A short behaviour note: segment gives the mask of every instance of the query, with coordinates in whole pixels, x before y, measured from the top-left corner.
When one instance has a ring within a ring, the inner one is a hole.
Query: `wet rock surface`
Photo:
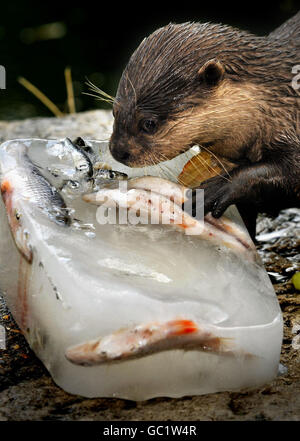
[[[0,421],[15,420],[147,420],[300,420],[300,310],[300,292],[296,290],[291,282],[292,275],[300,268],[300,209],[290,209],[282,212],[274,219],[261,215],[257,227],[257,247],[272,281],[280,303],[284,319],[284,336],[281,357],[280,374],[274,381],[259,388],[237,392],[225,392],[202,396],[184,397],[180,399],[158,398],[138,403],[119,399],[89,399],[67,393],[55,385],[47,371],[28,346],[0,296],[0,325],[4,326],[6,334],[6,350],[0,350]],[[42,118],[11,122],[0,122],[0,141],[16,138],[34,137],[41,138],[61,138],[67,136],[74,138],[78,136],[102,140],[108,139],[111,128],[112,120],[110,113],[103,111],[94,111],[60,118]]]

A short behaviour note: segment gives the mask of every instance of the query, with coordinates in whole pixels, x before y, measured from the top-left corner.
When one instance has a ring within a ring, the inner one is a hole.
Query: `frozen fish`
[[[282,316],[274,289],[262,264],[249,258],[252,253],[246,246],[251,241],[235,207],[231,207],[221,219],[216,220],[206,217],[202,229],[197,220],[182,212],[180,187],[153,177],[163,175],[160,168],[130,169],[111,158],[107,143],[94,141],[85,142],[97,155],[97,161],[108,164],[111,169],[128,175],[130,181],[107,180],[100,185],[128,186],[125,192],[100,187],[106,203],[117,207],[116,214],[134,215],[136,196],[140,196],[140,209],[146,216],[157,216],[158,224],[123,225],[119,222],[103,224],[98,221],[98,214],[106,208],[86,202],[81,197],[86,193],[88,174],[77,172],[65,141],[28,139],[8,141],[0,147],[1,182],[4,200],[0,199],[0,289],[8,306],[31,348],[42,361],[56,383],[68,392],[88,397],[116,397],[134,400],[144,400],[161,396],[176,397],[255,387],[270,381],[277,376],[282,338]],[[72,192],[67,185],[63,190],[64,204],[54,188],[50,193],[51,183],[58,189],[57,180],[46,170],[57,165],[68,166],[75,175],[70,174],[70,185],[76,187]],[[58,206],[67,205],[67,215],[72,217],[72,227],[62,228],[65,224],[50,218],[51,203],[44,205],[51,197]],[[200,236],[181,234],[173,227],[158,222],[172,220],[172,210],[177,229],[201,232]],[[168,162],[168,169],[181,170],[187,159],[186,155]],[[7,211],[14,213],[12,206],[18,208],[12,228],[7,219]],[[9,228],[25,232],[18,239],[18,249]],[[220,245],[225,241],[230,241],[236,252]],[[27,186],[32,179],[35,188],[28,192]],[[158,208],[148,207],[154,204],[158,199]],[[28,175],[33,163],[35,172]],[[145,178],[145,172],[153,176]],[[45,183],[41,175],[50,181]]]
[[[128,189],[134,188],[147,190],[155,192],[167,197],[176,204],[181,205],[187,200],[186,197],[187,188],[181,185],[160,177],[154,176],[145,176],[143,177],[135,178],[128,181]]]
[[[199,326],[192,320],[186,319],[176,319],[166,322],[153,322],[136,326],[126,329],[121,329],[113,334],[98,338],[70,348],[66,352],[66,356],[72,363],[82,365],[98,365],[118,361],[124,361],[138,358],[162,351],[179,349],[186,350],[196,350],[215,353],[219,355],[237,354],[239,353],[234,347],[234,343],[228,339],[220,337],[213,333],[209,327]]]
[[[38,167],[28,157],[26,144],[10,144],[9,148],[6,152],[0,151],[1,167],[1,182],[0,180],[2,198],[5,204],[6,210],[11,231],[17,247],[30,263],[32,259],[32,251],[28,241],[29,232],[27,230],[24,223],[24,205],[29,205],[38,207],[43,213],[58,224],[66,226],[71,222],[66,205],[62,197],[58,192],[41,173]]]
[[[47,153],[55,157],[64,163],[59,163],[52,166],[48,168],[51,174],[55,176],[65,175],[67,177],[69,176],[72,180],[79,179],[91,179],[93,176],[93,165],[89,155],[81,145],[73,143],[69,138],[66,138],[59,143],[54,144],[47,148]],[[64,162],[68,160],[71,160],[72,167],[65,165]]]
[[[97,192],[83,195],[83,200],[97,205],[104,205],[108,207],[117,207],[126,208],[146,215],[150,215],[152,223],[157,223],[168,224],[173,226],[189,235],[198,235],[217,244],[223,245],[232,249],[238,252],[246,252],[248,258],[256,261],[257,255],[256,250],[253,244],[247,235],[231,221],[223,216],[221,219],[215,219],[210,215],[206,216],[203,221],[197,219],[191,216],[180,207],[174,200],[180,202],[185,199],[184,193],[188,190],[174,183],[158,178],[156,179],[151,176],[134,179],[128,183],[130,188],[126,193],[120,188],[103,188]],[[156,191],[149,191],[152,187],[152,183]],[[157,191],[162,191],[160,195]],[[136,185],[141,188],[135,188]]]
[[[124,173],[121,172],[102,168],[104,169],[97,169],[96,174],[95,172],[94,177],[95,179],[110,180],[124,180],[128,179],[128,175]]]

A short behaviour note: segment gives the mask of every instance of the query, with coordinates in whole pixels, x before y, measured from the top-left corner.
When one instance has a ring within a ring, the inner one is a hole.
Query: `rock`
[[[31,138],[58,139],[67,137],[74,139],[79,136],[86,138],[101,140],[107,140],[111,134],[113,120],[111,112],[99,110],[67,115],[61,118],[36,118],[10,122],[0,121],[0,143],[10,139]]]

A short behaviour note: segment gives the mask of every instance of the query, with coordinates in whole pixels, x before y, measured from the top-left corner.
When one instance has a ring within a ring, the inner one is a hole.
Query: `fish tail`
[[[234,345],[233,340],[232,338],[222,337],[215,337],[210,339],[209,339],[207,343],[207,347],[211,350],[220,353],[225,353],[232,352],[234,349]]]
[[[197,324],[193,321],[188,319],[178,319],[166,323],[168,330],[168,337],[185,337],[189,338],[188,335],[195,334],[195,337],[191,338],[196,338],[195,342],[195,346],[199,345],[202,349],[206,351],[210,351],[221,354],[226,353],[230,353],[234,351],[235,347],[233,338],[225,337],[219,337],[212,333],[207,329],[200,329]],[[199,336],[199,341],[197,341]]]

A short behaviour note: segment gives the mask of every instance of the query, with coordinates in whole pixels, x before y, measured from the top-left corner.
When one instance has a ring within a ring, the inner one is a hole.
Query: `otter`
[[[131,57],[121,77],[113,106],[114,124],[109,147],[114,158],[130,167],[146,166],[173,158],[196,144],[234,164],[229,180],[220,175],[202,182],[200,188],[204,188],[204,212],[218,218],[232,203],[237,205],[253,238],[257,212],[275,213],[280,209],[300,206],[300,99],[293,85],[293,66],[300,64],[300,11],[294,16],[267,36],[258,36],[226,25],[190,22],[181,24],[169,24],[157,30],[143,40]],[[195,197],[195,192],[190,191],[189,198]]]

